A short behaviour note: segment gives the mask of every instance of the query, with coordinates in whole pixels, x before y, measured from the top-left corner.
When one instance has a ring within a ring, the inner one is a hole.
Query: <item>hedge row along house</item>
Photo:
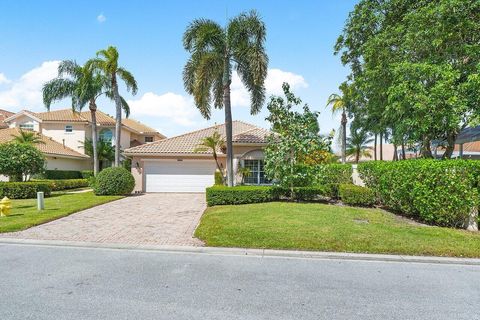
[[[0,110],[0,144],[13,140],[13,136],[18,134],[20,130],[28,130],[37,132],[44,143],[35,146],[46,155],[48,170],[87,170],[92,169],[92,161],[89,156],[85,154],[84,144],[87,139],[91,139],[91,117],[90,112],[74,112],[70,109],[58,110],[38,113],[26,110],[16,113]],[[122,119],[122,133],[121,148],[124,149],[164,139],[166,137],[154,129],[132,119]],[[115,119],[101,111],[97,111],[97,122],[99,138],[108,141],[115,142]],[[110,164],[104,164],[104,168]]]

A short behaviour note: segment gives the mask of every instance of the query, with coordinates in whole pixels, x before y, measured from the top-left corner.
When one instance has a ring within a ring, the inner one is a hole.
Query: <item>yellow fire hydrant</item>
[[[11,209],[12,208],[10,199],[6,197],[5,197],[1,200],[0,201],[0,216],[4,217],[10,215]]]

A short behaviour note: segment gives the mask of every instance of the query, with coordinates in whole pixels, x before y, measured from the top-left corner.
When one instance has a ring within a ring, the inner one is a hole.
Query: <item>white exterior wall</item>
[[[121,135],[120,139],[121,139],[120,143],[120,147],[123,151],[124,150],[130,147],[130,143],[131,139],[130,135],[130,131],[129,131],[122,129],[121,131]]]
[[[47,166],[46,166],[48,170],[69,170],[76,171],[87,170],[91,170],[92,168],[90,159],[77,159],[63,158],[47,156],[46,158],[47,162]]]
[[[85,136],[86,124],[60,123],[43,123],[42,126],[42,134],[49,137],[58,142],[62,144],[65,139],[65,145],[70,148],[80,153],[84,154],[83,144],[85,141]],[[65,126],[72,125],[73,129],[73,132],[65,132]]]
[[[29,117],[23,115],[13,120],[10,124],[10,128],[15,128],[15,127],[19,128],[21,124],[33,124],[34,128],[33,128],[35,132],[40,132],[40,126],[38,122],[34,120]]]

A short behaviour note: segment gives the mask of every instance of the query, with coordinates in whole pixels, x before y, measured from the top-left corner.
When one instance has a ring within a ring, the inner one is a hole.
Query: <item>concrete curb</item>
[[[480,259],[443,257],[423,256],[390,255],[384,254],[367,254],[332,252],[298,251],[286,250],[259,249],[241,248],[205,247],[162,245],[142,245],[126,244],[104,243],[44,240],[4,238],[0,238],[0,245],[25,245],[55,247],[87,248],[121,250],[148,251],[171,253],[207,254],[214,255],[247,256],[265,258],[285,258],[306,259],[329,260],[340,260],[384,262],[399,262],[416,263],[439,264],[466,265],[480,266]]]

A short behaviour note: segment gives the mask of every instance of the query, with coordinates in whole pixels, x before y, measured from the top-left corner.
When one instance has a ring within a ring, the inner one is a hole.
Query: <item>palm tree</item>
[[[327,101],[327,107],[331,105],[332,114],[337,114],[338,112],[342,112],[341,125],[341,155],[342,163],[346,162],[346,133],[347,118],[346,113],[346,104],[344,98],[338,94],[334,94],[336,93],[330,95]]]
[[[372,143],[373,139],[369,137],[367,131],[355,129],[356,130],[351,130],[351,136],[347,140],[347,144],[346,155],[349,157],[354,157],[355,163],[359,162],[360,157],[372,158],[371,152],[372,148],[368,144]]]
[[[72,101],[72,108],[74,112],[79,112],[88,104],[91,113],[93,150],[97,150],[97,125],[96,116],[97,106],[96,101],[109,87],[109,83],[106,78],[92,69],[88,63],[83,66],[78,65],[75,61],[67,60],[60,63],[58,69],[58,77],[46,83],[43,88],[43,100],[46,107],[49,111],[51,104],[55,101],[59,101],[67,97],[71,97]],[[93,152],[94,172],[95,176],[99,170],[98,165],[97,152]]]
[[[268,59],[265,50],[266,26],[254,10],[240,15],[230,20],[225,28],[212,20],[204,19],[196,19],[188,26],[183,37],[183,46],[191,55],[184,68],[183,75],[185,90],[194,97],[195,104],[204,118],[210,119],[212,106],[219,109],[224,108],[225,115],[227,158],[227,176],[228,186],[233,186],[232,116],[231,109],[230,87],[232,78],[232,71],[235,70],[251,95],[251,115],[257,114],[261,110],[265,98],[265,88],[264,83],[267,75]]]
[[[106,141],[102,139],[99,139],[96,144],[97,144],[97,152],[96,157],[100,164],[104,161],[108,161],[112,162],[115,158],[115,149],[112,145],[111,141]],[[94,144],[92,139],[87,138],[83,144],[84,149],[86,154],[92,157],[95,157],[93,146]],[[99,171],[104,168],[100,165],[99,165]]]
[[[206,137],[202,139],[200,144],[195,148],[194,152],[201,152],[212,151],[214,160],[215,160],[218,169],[222,176],[222,180],[225,185],[225,177],[223,171],[223,169],[218,160],[218,156],[217,151],[222,150],[225,145],[225,141],[216,130],[212,135],[213,136]]]
[[[15,138],[12,140],[18,143],[35,145],[36,144],[45,144],[45,143],[42,139],[38,134],[38,133],[31,131],[25,131],[21,129],[20,130],[18,135],[13,135],[11,136]]]
[[[119,54],[117,48],[110,45],[108,48],[97,52],[97,57],[90,60],[87,64],[93,67],[97,71],[104,75],[109,81],[109,90],[106,95],[115,101],[116,111],[115,143],[115,166],[120,166],[120,152],[121,130],[122,108],[125,112],[127,118],[129,114],[128,103],[119,95],[118,80],[119,77],[124,82],[128,91],[134,95],[138,92],[137,82],[131,73],[118,65]]]

